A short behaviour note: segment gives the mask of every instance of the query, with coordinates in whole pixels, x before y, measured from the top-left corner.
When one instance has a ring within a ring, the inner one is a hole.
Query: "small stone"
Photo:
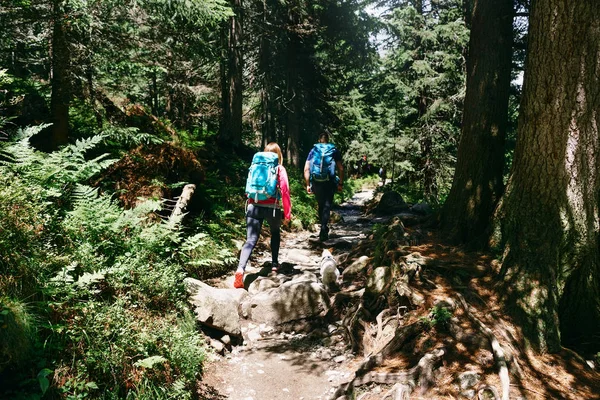
[[[480,380],[481,379],[479,374],[475,372],[471,371],[461,373],[458,377],[458,380],[459,386],[463,391],[467,389],[471,388],[477,385]]]
[[[223,343],[215,339],[210,338],[209,344],[216,352],[220,354],[223,352],[224,352],[224,347]]]
[[[320,359],[323,360],[328,360],[332,358],[333,356],[331,350],[327,349],[323,349],[323,350],[320,355]]]
[[[223,344],[228,345],[232,344],[231,343],[231,337],[228,335],[224,335],[220,340]]]
[[[345,361],[346,360],[346,356],[344,355],[340,355],[336,357],[332,360],[337,363],[341,363]]]
[[[254,342],[262,339],[262,337],[258,329],[256,329],[248,331],[247,335],[247,339],[252,342]]]

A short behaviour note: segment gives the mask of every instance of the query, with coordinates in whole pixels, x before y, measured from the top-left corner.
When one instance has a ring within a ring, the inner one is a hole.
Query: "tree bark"
[[[228,64],[229,56],[228,58],[229,46],[229,25],[224,25],[221,30],[221,44],[220,71],[221,101],[221,118],[219,128],[219,137],[221,141],[226,142],[229,134],[231,117],[230,102],[230,87],[228,83]]]
[[[275,130],[275,113],[273,109],[273,75],[271,69],[271,59],[272,51],[270,43],[271,39],[268,34],[269,30],[268,16],[268,9],[266,0],[263,0],[261,9],[262,15],[262,27],[263,33],[260,37],[259,46],[259,73],[262,78],[261,98],[261,143],[263,148],[270,142],[275,140],[276,131]]]
[[[237,146],[241,144],[242,131],[243,81],[243,54],[242,41],[243,29],[242,0],[231,0],[231,6],[235,14],[229,21],[229,38],[227,48],[227,64],[226,81],[222,82],[228,86],[227,95],[223,100],[228,102],[227,106],[224,110],[224,119],[220,137],[222,141]]]
[[[442,227],[453,240],[460,243],[469,243],[479,247],[487,246],[490,223],[495,208],[503,190],[504,144],[507,125],[511,64],[512,42],[512,0],[475,0],[467,66],[467,82],[462,129],[453,184],[444,207],[442,217]]]
[[[290,164],[296,168],[300,168],[300,128],[299,123],[300,103],[299,95],[300,87],[298,76],[298,49],[300,45],[300,40],[295,33],[291,33],[290,42],[288,46],[287,84],[287,94],[286,109],[287,121],[286,119],[287,158]]]
[[[523,94],[512,174],[497,214],[499,231],[495,241],[504,247],[504,258],[501,271],[509,309],[520,323],[527,338],[538,350],[554,352],[560,350],[561,336],[565,344],[574,345],[587,342],[600,334],[599,192],[600,186],[599,127],[600,89],[600,8],[595,0],[570,2],[554,0],[539,0],[532,3],[529,31],[529,45],[525,71]]]
[[[68,142],[69,132],[69,108],[71,97],[70,72],[70,53],[68,41],[68,35],[66,23],[66,15],[64,2],[60,0],[53,0],[53,24],[52,47],[52,77],[51,112],[53,124],[51,130],[51,136],[48,145],[49,149],[53,150]]]

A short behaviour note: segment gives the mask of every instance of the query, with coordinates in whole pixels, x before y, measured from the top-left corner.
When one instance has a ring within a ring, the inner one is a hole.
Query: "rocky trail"
[[[283,233],[280,253],[281,269],[276,273],[271,272],[267,237],[255,250],[244,281],[246,290],[232,289],[233,275],[203,283],[188,277],[186,282],[196,316],[215,351],[205,366],[200,399],[260,400],[421,399],[600,399],[599,374],[587,362],[568,350],[557,356],[536,356],[527,351],[517,329],[503,316],[491,282],[495,265],[492,258],[484,254],[468,254],[440,243],[422,224],[431,213],[426,204],[408,205],[395,193],[374,196],[374,190],[363,190],[336,209],[330,240],[321,244],[307,231]],[[335,286],[323,285],[328,279],[320,274],[323,251],[332,253],[341,274]]]
[[[257,321],[241,319],[240,329],[243,339],[243,343],[232,346],[225,356],[217,356],[208,366],[203,380],[207,398],[248,400],[291,399],[327,399],[335,388],[351,376],[354,357],[348,350],[343,335],[336,333],[337,327],[332,324],[326,324],[319,315],[324,313],[325,308],[309,306],[301,318],[283,327],[277,326],[278,322],[290,320],[286,315],[280,320],[276,311],[271,321],[265,314]],[[319,269],[324,244],[315,243],[315,237],[308,231],[283,234],[280,254],[280,259],[283,265],[280,273],[276,275],[270,272],[270,250],[257,251],[252,265],[265,266],[265,272],[258,268],[248,267],[245,283],[247,288],[252,285],[250,291],[261,290],[257,286],[268,286],[271,291],[280,283],[296,282],[300,288],[306,281],[319,284]],[[373,223],[357,223],[361,208],[373,195],[373,190],[366,190],[357,194],[335,211],[344,221],[333,224],[331,238],[324,245],[333,248],[347,249],[332,252],[338,257],[361,240],[365,239]],[[213,282],[215,287],[231,290],[233,277],[229,276],[224,280]],[[295,304],[293,292],[289,297],[290,307],[303,306]],[[311,298],[327,294],[318,289]],[[267,313],[276,307],[267,307]],[[216,343],[217,351],[222,347]]]

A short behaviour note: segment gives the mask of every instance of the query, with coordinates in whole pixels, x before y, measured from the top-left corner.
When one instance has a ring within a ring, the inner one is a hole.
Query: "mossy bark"
[[[560,350],[561,338],[568,344],[588,339],[600,333],[599,280],[599,239],[600,145],[599,141],[600,79],[600,8],[594,0],[567,2],[555,0],[539,0],[532,3],[528,51],[516,149],[511,177],[496,216],[504,255],[502,270],[507,303],[510,310],[520,323],[528,340],[537,350],[553,352]]]

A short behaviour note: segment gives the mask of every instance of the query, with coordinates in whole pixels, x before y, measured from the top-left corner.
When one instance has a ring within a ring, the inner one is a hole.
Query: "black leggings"
[[[257,206],[253,204],[249,204],[246,215],[247,227],[247,238],[245,243],[242,248],[238,265],[238,269],[245,269],[248,260],[258,240],[263,222],[266,219],[270,228],[271,236],[271,246],[272,262],[277,264],[280,245],[280,229],[282,217],[282,210],[265,207]]]

